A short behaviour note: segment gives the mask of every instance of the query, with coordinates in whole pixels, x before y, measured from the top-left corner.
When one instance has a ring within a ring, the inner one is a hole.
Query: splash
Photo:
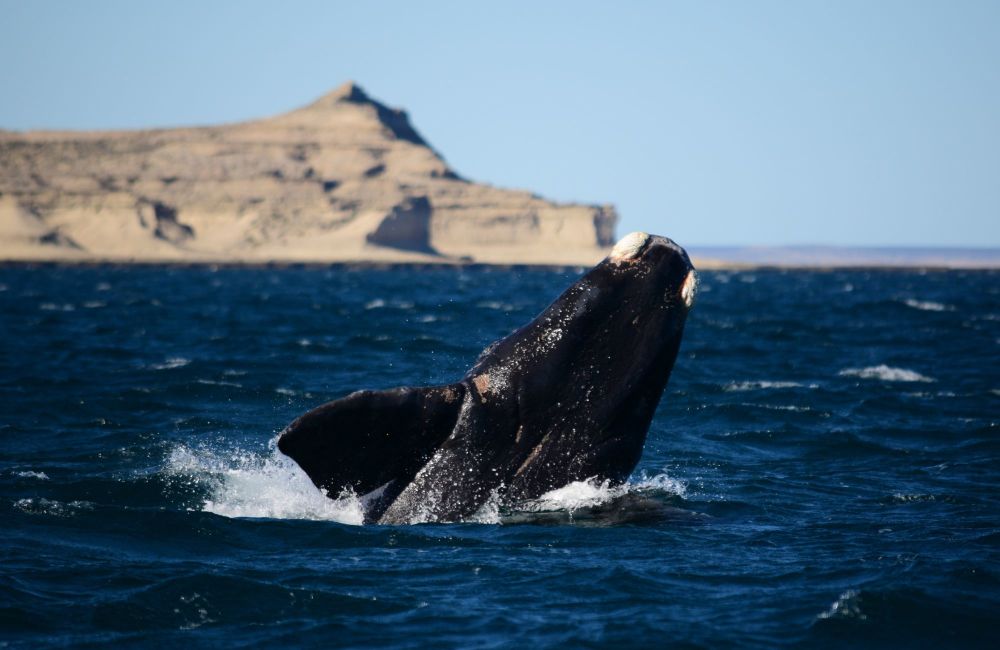
[[[173,448],[167,458],[162,471],[167,476],[184,481],[202,494],[200,502],[194,509],[232,518],[305,519],[359,525],[364,523],[365,511],[373,495],[358,496],[348,491],[333,500],[315,486],[307,475],[294,461],[277,451],[275,438],[269,445],[269,452],[262,454],[237,449],[221,450],[216,448],[179,445]],[[521,513],[562,513],[571,516],[630,497],[685,496],[686,484],[661,473],[653,476],[643,475],[619,486],[593,478],[570,483],[534,499],[517,505],[514,511]],[[484,524],[514,523],[518,520],[508,520],[499,490],[494,490],[490,499],[465,522]],[[417,516],[410,523],[423,523],[429,519],[425,516]]]
[[[842,370],[837,374],[840,376],[848,376],[857,377],[863,379],[875,379],[883,381],[896,382],[931,382],[935,381],[934,379],[923,375],[915,371],[903,368],[891,367],[884,364],[879,364],[881,365],[862,368],[849,368]]]
[[[182,445],[174,448],[168,457],[163,471],[168,475],[186,479],[206,492],[200,510],[228,517],[324,520],[355,525],[363,524],[364,512],[362,501],[352,494],[345,494],[336,499],[332,499],[315,487],[303,470],[293,461],[276,450],[276,439],[269,444],[269,453],[264,455],[238,450],[222,451],[210,448],[192,448]]]
[[[651,477],[643,476],[620,485],[612,485],[610,481],[592,477],[584,481],[571,482],[565,486],[550,491],[535,499],[526,502],[517,509],[526,512],[540,512],[563,511],[570,513],[597,507],[629,495],[643,496],[664,495],[685,497],[687,485],[662,473]]]
[[[832,603],[828,609],[817,616],[818,619],[848,619],[867,620],[868,616],[863,612],[861,607],[862,601],[861,595],[857,590],[849,589],[841,594],[836,601]]]

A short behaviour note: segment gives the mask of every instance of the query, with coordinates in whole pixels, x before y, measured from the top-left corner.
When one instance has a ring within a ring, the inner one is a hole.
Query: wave
[[[80,512],[94,509],[94,504],[87,501],[77,500],[66,502],[43,498],[23,498],[14,502],[14,508],[26,514],[55,516],[60,517],[70,517]]]
[[[507,312],[514,311],[519,311],[518,306],[508,302],[489,300],[491,301],[481,301],[476,304],[478,308],[494,310]]]
[[[39,480],[48,480],[51,478],[44,472],[30,470],[25,471],[18,471],[14,472],[15,476],[22,478],[33,478]]]
[[[352,494],[345,494],[335,499],[330,498],[315,486],[306,474],[294,461],[277,451],[274,439],[270,446],[270,454],[264,455],[237,450],[222,452],[209,448],[192,448],[182,445],[175,447],[168,456],[164,469],[167,475],[189,481],[204,491],[205,495],[199,509],[203,511],[227,517],[324,520],[354,525],[363,524],[364,512],[362,502]]]
[[[722,389],[729,392],[740,392],[767,389],[777,389],[807,387],[811,389],[819,388],[817,384],[810,384],[806,385],[799,382],[791,381],[777,381],[760,380],[754,381],[729,382]]]
[[[61,304],[53,303],[43,303],[39,305],[39,309],[43,311],[55,311],[70,312],[75,310],[75,305],[68,303]]]
[[[903,301],[905,305],[918,310],[939,312],[948,311],[954,311],[954,307],[942,303],[931,301],[923,301],[910,298]]]
[[[875,379],[883,381],[900,382],[934,382],[934,379],[921,374],[915,371],[903,368],[893,367],[883,364],[862,368],[849,368],[841,370],[838,374],[840,376],[851,376],[863,379]]]
[[[164,370],[180,368],[191,363],[191,360],[183,357],[170,357],[161,363],[149,365],[148,368],[154,370]]]

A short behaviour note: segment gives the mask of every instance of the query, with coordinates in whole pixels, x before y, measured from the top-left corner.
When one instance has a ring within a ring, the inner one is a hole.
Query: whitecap
[[[364,305],[364,309],[369,310],[382,308],[386,306],[386,301],[379,298],[368,302]]]
[[[309,477],[294,461],[277,451],[276,438],[271,442],[269,454],[263,455],[246,452],[238,449],[222,450],[207,448],[193,449],[182,445],[173,449],[166,460],[164,471],[167,475],[186,479],[208,491],[200,508],[204,511],[231,518],[265,518],[323,520],[356,525],[362,524],[364,519],[363,505],[357,496],[346,493],[333,500],[314,486]]]
[[[179,357],[169,357],[164,362],[157,364],[153,364],[149,366],[150,369],[157,370],[163,370],[179,368],[187,365],[192,362],[190,359]]]
[[[15,475],[22,478],[32,478],[40,480],[49,480],[50,478],[46,473],[42,472],[28,470],[26,471],[19,471],[15,472]]]
[[[49,303],[43,303],[39,305],[39,309],[43,311],[55,311],[70,312],[75,310],[74,305],[67,303],[63,304]]]
[[[739,392],[766,389],[778,389],[803,387],[804,384],[793,381],[779,381],[758,380],[752,381],[730,382],[723,387],[724,390],[730,392]],[[808,387],[814,389],[818,387],[816,384],[809,384]]]
[[[62,517],[69,517],[74,515],[80,511],[94,509],[94,504],[86,501],[79,501],[63,502],[42,498],[21,498],[14,503],[14,508],[27,514],[57,516]]]
[[[842,618],[866,620],[868,616],[861,611],[860,594],[855,590],[847,590],[841,594],[835,602],[825,611],[818,615],[818,619]]]
[[[203,379],[197,379],[196,382],[205,385],[209,385],[229,387],[242,388],[242,385],[238,383],[232,382],[215,380]]]
[[[513,311],[516,306],[510,303],[495,301],[480,301],[476,306],[480,308],[503,311]]]
[[[808,412],[812,410],[811,407],[805,406],[783,405],[773,405],[749,403],[743,403],[740,405],[755,408],[759,408],[769,410],[797,412]]]
[[[950,311],[954,311],[954,307],[942,303],[931,301],[923,301],[910,298],[905,300],[903,303],[912,308],[924,311],[932,311],[937,312]]]
[[[900,382],[931,382],[935,381],[934,379],[923,375],[915,371],[908,369],[888,366],[884,364],[862,368],[849,368],[841,370],[838,374],[840,376],[848,376],[857,377],[863,379],[875,379],[883,381]]]

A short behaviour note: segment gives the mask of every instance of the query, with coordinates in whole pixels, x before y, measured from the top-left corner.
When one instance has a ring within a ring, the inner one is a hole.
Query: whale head
[[[674,365],[688,312],[693,305],[697,284],[696,273],[686,252],[669,238],[634,232],[620,240],[605,259],[577,281],[532,322],[487,349],[467,375],[471,399],[478,398],[485,408],[495,400],[496,420],[517,422],[510,448],[511,460],[501,465],[512,469],[505,478],[505,488],[512,499],[534,498],[551,489],[593,477],[619,483],[627,479],[640,458],[648,428]]]

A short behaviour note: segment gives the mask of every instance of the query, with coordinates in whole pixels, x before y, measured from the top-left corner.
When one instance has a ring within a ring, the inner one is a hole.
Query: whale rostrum
[[[459,521],[470,517],[488,503],[511,506],[572,482],[596,478],[618,484],[626,481],[640,458],[648,429],[672,369],[698,284],[687,252],[667,238],[634,232],[620,240],[607,257],[568,288],[535,319],[485,349],[465,376],[455,383],[441,386],[359,391],[313,409],[292,422],[279,436],[278,449],[296,461],[318,487],[333,499],[348,491],[365,496],[366,521],[387,524]]]

